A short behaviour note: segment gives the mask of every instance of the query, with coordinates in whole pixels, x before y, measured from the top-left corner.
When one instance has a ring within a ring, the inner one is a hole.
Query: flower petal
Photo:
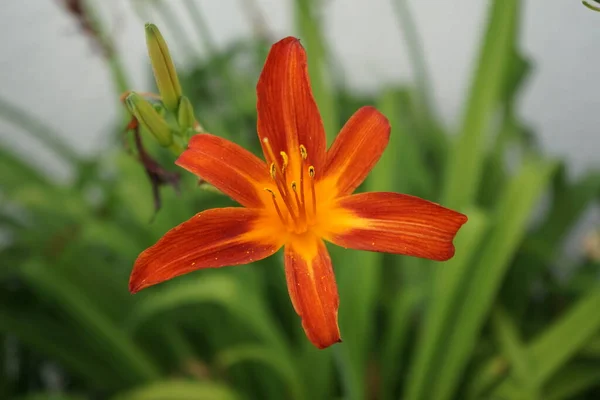
[[[344,126],[327,153],[327,160],[324,179],[334,181],[339,196],[350,194],[362,183],[381,156],[388,143],[391,128],[388,119],[373,107],[367,106],[360,109],[350,118]]]
[[[447,260],[454,255],[455,250],[452,242],[458,230],[468,220],[465,215],[417,197],[395,193],[371,192],[348,196],[339,200],[337,210],[331,212],[323,234],[326,239],[342,247],[415,256],[440,261]]]
[[[211,134],[196,134],[191,139],[187,148],[177,160],[176,164],[204,179],[239,203],[247,207],[263,207],[263,189],[270,179],[268,167],[264,162],[245,149],[230,141]]]
[[[245,264],[265,258],[276,252],[284,244],[285,236],[274,228],[271,219],[261,214],[259,210],[242,208],[220,208],[203,211],[166,233],[157,243],[140,254],[136,261],[130,278],[129,289],[133,293],[150,286],[199,269]]]
[[[285,246],[285,267],[288,289],[294,308],[301,318],[303,327],[309,340],[317,347],[322,349],[341,341],[339,329],[337,321],[339,300],[335,278],[328,252],[322,240],[310,233],[296,238]]]
[[[267,160],[273,163],[264,139],[268,139],[273,154],[280,163],[280,151],[287,152],[292,168],[300,164],[300,144],[307,148],[309,161],[319,172],[325,161],[326,142],[324,128],[317,106],[313,97],[308,74],[306,54],[298,39],[292,37],[288,37],[274,44],[271,49],[258,82],[257,89],[258,134]]]

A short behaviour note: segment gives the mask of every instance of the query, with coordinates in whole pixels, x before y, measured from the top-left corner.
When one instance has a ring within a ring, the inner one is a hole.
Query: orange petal
[[[150,286],[199,269],[245,264],[265,258],[276,252],[283,244],[284,236],[272,228],[271,220],[260,214],[258,210],[242,208],[219,208],[200,212],[189,220],[170,230],[154,245],[140,254],[136,261],[130,278],[129,289],[133,293]]]
[[[341,341],[339,329],[337,321],[339,300],[335,278],[327,249],[321,239],[313,235],[308,234],[297,238],[285,247],[285,267],[288,289],[294,308],[301,318],[303,327],[309,340],[317,347],[322,349]]]
[[[320,172],[325,160],[326,142],[322,121],[317,106],[313,97],[308,74],[306,54],[298,39],[292,37],[288,37],[274,44],[271,49],[258,82],[257,88],[258,133],[267,161],[272,162],[271,152],[276,157],[276,161],[281,162],[280,151],[286,152],[290,159],[291,166],[299,165],[300,157],[300,145],[304,145],[308,151],[309,162]],[[264,142],[267,138],[273,152],[269,151]]]
[[[327,153],[327,160],[324,179],[334,181],[338,191],[339,196],[350,194],[362,183],[381,156],[389,141],[390,125],[386,117],[374,108],[369,106],[360,109],[350,118],[344,126]]]
[[[454,254],[455,250],[452,242],[458,230],[468,220],[465,215],[417,197],[395,193],[371,192],[348,196],[339,200],[337,204],[339,208],[331,213],[325,238],[335,244],[348,248],[408,255],[440,261],[450,259]]]
[[[264,187],[270,178],[268,167],[264,162],[245,149],[230,141],[210,134],[197,134],[192,137],[187,148],[177,160],[176,164],[204,179],[239,203],[247,207],[262,207],[261,195]]]

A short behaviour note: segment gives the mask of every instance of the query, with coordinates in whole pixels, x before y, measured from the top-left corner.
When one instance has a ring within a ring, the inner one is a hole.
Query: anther
[[[312,212],[315,217],[317,212],[316,207],[316,203],[315,182],[315,178],[314,180],[315,174],[315,169],[312,165],[308,167],[308,172],[311,179],[310,180],[311,189],[312,205]]]
[[[300,149],[300,153],[303,160],[306,160],[307,158],[307,151],[305,146],[301,144],[299,147]]]
[[[273,161],[270,165],[270,174],[273,180],[274,179],[275,181],[276,177],[276,166],[274,162]]]
[[[280,154],[282,158],[282,173],[284,173],[286,168],[288,164],[289,159],[287,154],[283,151],[281,151]]]

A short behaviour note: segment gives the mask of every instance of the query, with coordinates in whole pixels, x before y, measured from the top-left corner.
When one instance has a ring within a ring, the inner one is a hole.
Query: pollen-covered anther
[[[305,146],[301,144],[299,147],[300,149],[300,153],[303,160],[306,160],[308,156],[307,151]]]
[[[286,167],[288,166],[289,158],[287,154],[283,151],[281,151],[280,154],[282,158],[282,168],[281,166],[282,173],[285,173]]]
[[[313,167],[312,165],[308,167],[308,172],[311,179],[310,180],[311,191],[312,199],[312,212],[315,216],[317,212],[316,207],[316,203],[315,182],[315,176],[316,172],[314,166]]]
[[[270,174],[271,178],[275,180],[276,179],[277,171],[276,166],[274,162],[273,161],[270,165]]]

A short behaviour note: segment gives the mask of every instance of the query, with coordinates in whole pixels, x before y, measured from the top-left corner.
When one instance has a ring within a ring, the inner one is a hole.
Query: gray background
[[[108,134],[118,115],[113,88],[104,63],[87,38],[79,33],[75,20],[60,8],[60,0],[4,0],[0,20],[0,96],[30,110],[68,138],[72,145],[87,153],[99,151],[108,144]],[[600,82],[596,71],[600,61],[600,15],[585,8],[577,0],[565,1],[530,0],[525,2],[522,42],[522,50],[536,62],[536,69],[525,91],[520,109],[525,120],[535,128],[545,149],[551,154],[568,157],[573,173],[579,173],[592,165],[598,166],[598,129],[600,125]],[[391,81],[412,79],[404,44],[396,23],[390,0],[328,0],[325,8],[326,34],[344,68],[351,86],[364,90],[375,89]],[[438,107],[446,123],[453,129],[458,124],[486,16],[488,1],[476,0],[410,1],[422,38]],[[158,14],[140,16],[133,4],[144,0],[103,0],[101,6],[103,16],[117,40],[128,71],[137,90],[147,89],[148,72],[144,41],[143,18],[151,19],[161,26]],[[198,0],[215,38],[221,45],[252,31],[240,7],[241,0]],[[258,0],[272,31],[278,36],[293,35],[290,0]],[[44,151],[13,127],[0,123],[0,136],[23,152],[35,155],[43,164],[50,158]],[[203,52],[200,42],[194,39],[195,49],[189,51],[170,40],[172,50],[178,63],[185,63]],[[195,38],[195,33],[178,0],[171,0],[181,17],[182,26]],[[51,162],[50,169],[60,171],[60,165]],[[171,32],[164,31],[168,41]]]

